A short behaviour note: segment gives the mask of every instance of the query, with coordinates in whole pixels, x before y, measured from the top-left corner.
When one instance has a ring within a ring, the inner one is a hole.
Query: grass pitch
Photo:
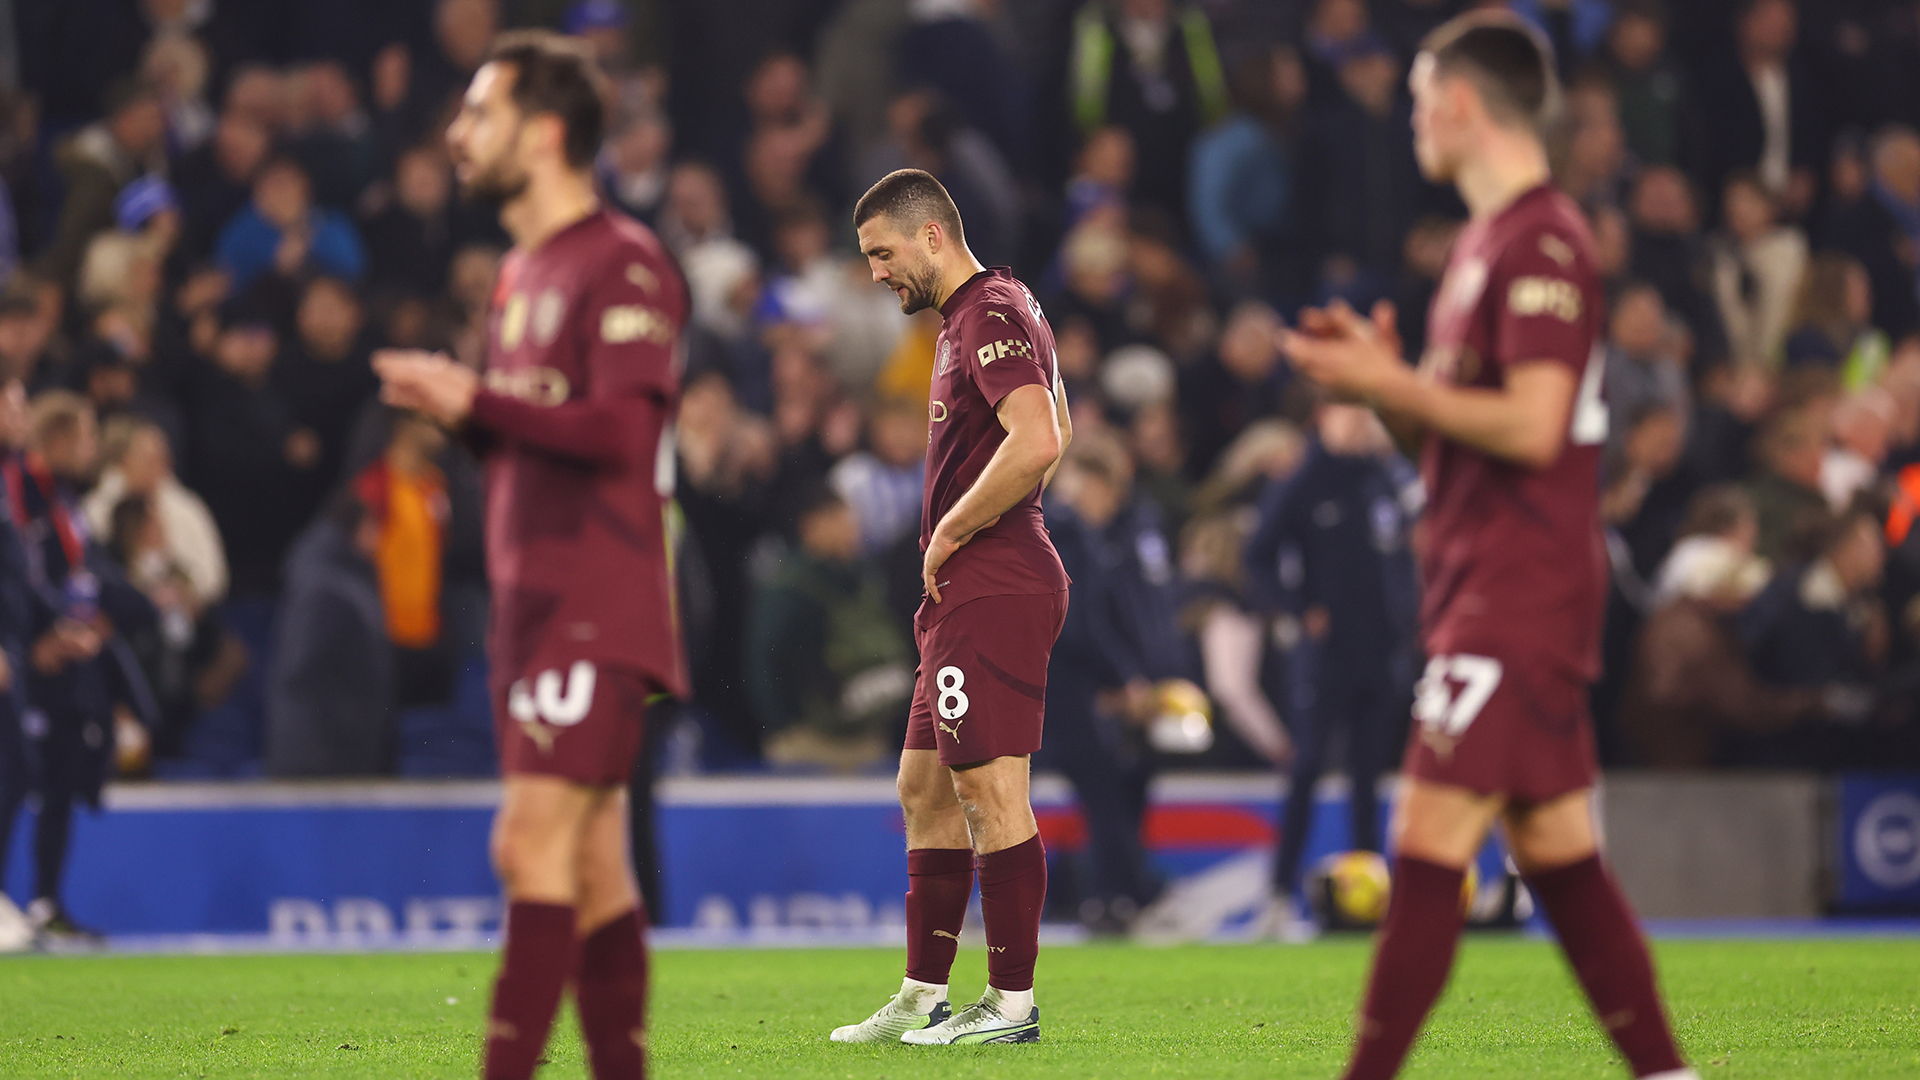
[[[656,955],[652,1053],[654,1076],[942,1080],[946,1078],[1333,1077],[1343,1062],[1368,943],[1355,938],[1304,946],[1202,946],[1157,950],[1115,945],[1044,950],[1039,971],[1044,1042],[1029,1046],[948,1048],[834,1045],[824,1037],[833,1026],[862,1018],[898,986],[901,956],[892,950],[669,952]],[[0,1077],[468,1077],[474,1074],[493,956],[469,954],[391,953],[366,955],[21,957],[0,961]],[[1681,1039],[1706,1078],[1920,1078],[1920,940],[1667,942],[1657,954]],[[1498,1077],[1615,1078],[1624,1076],[1549,944],[1534,940],[1474,938],[1465,944],[1449,990],[1405,1074],[1413,1080]],[[585,1060],[570,1015],[561,1019],[543,1077],[583,1077]],[[976,940],[954,974],[955,999],[969,999],[984,983]]]

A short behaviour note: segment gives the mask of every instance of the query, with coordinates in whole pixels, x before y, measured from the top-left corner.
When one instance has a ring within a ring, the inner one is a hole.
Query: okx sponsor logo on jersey
[[[587,661],[577,661],[564,675],[557,669],[546,670],[533,677],[531,689],[526,678],[515,681],[508,690],[508,713],[545,754],[550,754],[555,740],[564,730],[580,723],[587,717],[591,709],[597,676],[595,665]]]
[[[1031,342],[1023,339],[1009,339],[983,345],[976,352],[976,356],[982,366],[990,365],[994,360],[1010,356],[1032,358],[1034,354]]]

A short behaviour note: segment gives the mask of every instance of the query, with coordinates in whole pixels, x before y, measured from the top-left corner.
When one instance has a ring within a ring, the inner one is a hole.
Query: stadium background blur
[[[1411,152],[1404,70],[1423,33],[1468,5],[1452,0],[408,0],[10,0],[0,11],[0,370],[37,396],[63,389],[88,397],[102,417],[102,458],[84,505],[96,537],[164,614],[157,628],[131,643],[158,698],[145,740],[122,722],[124,772],[158,779],[490,775],[478,473],[462,448],[375,403],[368,355],[383,345],[444,349],[478,363],[502,236],[488,209],[459,204],[438,135],[493,33],[508,26],[553,26],[588,38],[617,87],[600,169],[609,200],[655,227],[685,267],[695,307],[678,444],[682,610],[693,664],[694,700],[655,719],[643,772],[891,773],[910,690],[925,403],[937,317],[904,318],[852,249],[851,201],[891,168],[926,167],[953,191],[976,254],[1032,282],[1056,330],[1077,436],[1047,509],[1083,614],[1053,662],[1047,755],[1087,805],[1106,894],[1151,899],[1131,860],[1147,778],[1159,769],[1267,769],[1328,748],[1299,729],[1328,665],[1301,657],[1362,604],[1384,605],[1381,656],[1414,648],[1392,584],[1404,569],[1393,557],[1308,561],[1313,533],[1358,513],[1383,554],[1417,543],[1418,490],[1401,465],[1317,476],[1310,506],[1291,483],[1317,458],[1376,454],[1289,376],[1271,331],[1305,303],[1394,301],[1411,356],[1462,210],[1452,194],[1420,180]],[[1920,536],[1920,3],[1514,0],[1555,42],[1568,89],[1555,175],[1589,213],[1611,295],[1606,360],[1613,433],[1602,480],[1615,577],[1596,715],[1606,765],[1672,768],[1920,768]],[[1187,678],[1211,695],[1212,739],[1163,720],[1205,711],[1169,681]],[[1345,738],[1395,761],[1401,733],[1356,724]]]

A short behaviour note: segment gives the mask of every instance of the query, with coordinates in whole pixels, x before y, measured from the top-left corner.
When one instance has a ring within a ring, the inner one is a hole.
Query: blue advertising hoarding
[[[1920,774],[1849,774],[1839,780],[1836,853],[1838,864],[1834,907],[1842,912],[1920,913]]]

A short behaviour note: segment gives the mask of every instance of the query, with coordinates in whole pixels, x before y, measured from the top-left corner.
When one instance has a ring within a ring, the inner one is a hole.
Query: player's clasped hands
[[[416,350],[388,349],[374,353],[373,366],[382,381],[382,401],[392,406],[415,410],[444,425],[452,426],[462,422],[469,413],[478,384],[478,375],[474,370],[443,354]]]
[[[1405,373],[1394,305],[1384,300],[1375,304],[1369,317],[1363,317],[1340,299],[1324,308],[1306,308],[1300,313],[1296,327],[1278,330],[1278,346],[1296,370],[1313,382],[1339,395],[1365,399],[1375,396],[1385,380]]]

